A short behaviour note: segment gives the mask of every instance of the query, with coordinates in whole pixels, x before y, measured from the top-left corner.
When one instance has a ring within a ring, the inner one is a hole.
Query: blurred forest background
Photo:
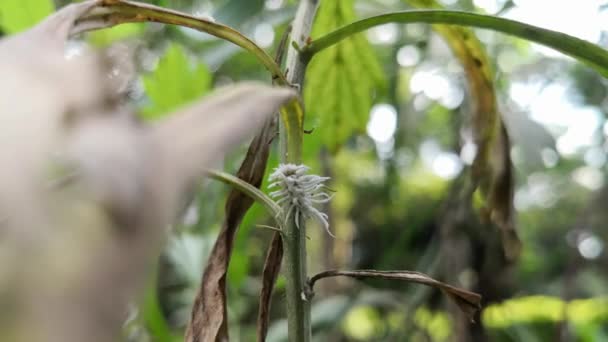
[[[396,282],[327,279],[317,288],[312,310],[314,336],[316,341],[427,341],[470,340],[483,335],[490,341],[608,341],[608,229],[607,136],[608,82],[594,71],[558,53],[523,40],[484,30],[474,30],[493,62],[499,104],[512,141],[511,155],[516,175],[515,208],[523,251],[515,263],[505,259],[496,228],[479,220],[477,211],[460,201],[457,192],[476,153],[469,130],[461,129],[463,113],[471,109],[462,68],[442,39],[426,24],[387,24],[362,34],[372,47],[365,51],[353,49],[353,64],[372,55],[381,71],[373,81],[374,97],[362,124],[351,126],[349,116],[360,109],[356,97],[345,98],[338,87],[331,88],[318,99],[306,99],[306,104],[340,98],[343,113],[309,113],[305,127],[313,131],[304,138],[305,161],[315,173],[331,176],[335,197],[327,209],[335,239],[311,222],[308,233],[310,275],[328,269],[372,268],[382,270],[415,270],[483,294],[485,306],[476,324],[468,323],[436,289]],[[145,118],[153,120],[219,86],[242,80],[270,81],[268,74],[252,56],[231,44],[192,30],[153,24],[129,25],[89,34],[85,41],[133,59],[141,77],[129,87],[129,96]],[[205,180],[204,188],[170,237],[156,273],[152,275],[144,303],[133,311],[126,328],[132,341],[179,341],[182,335],[203,270],[221,224],[228,186]],[[608,43],[608,5],[605,1],[495,0],[441,0],[446,8],[498,15],[561,31],[606,47]],[[254,341],[262,267],[271,232],[255,226],[273,222],[257,203],[247,214],[236,239],[227,281],[231,340]],[[235,27],[268,51],[273,53],[295,12],[295,0],[160,0],[148,2],[201,16]],[[0,28],[4,34],[20,31],[70,0],[0,0]],[[274,299],[268,341],[285,341],[284,280],[279,278]],[[356,15],[360,18],[391,11],[410,9],[407,1],[393,0],[356,0]],[[226,170],[233,173],[240,164],[246,145],[223,162]],[[365,83],[365,68],[345,82]],[[309,82],[323,82],[324,73],[310,72]],[[75,40],[69,50],[78,53],[87,42]],[[278,164],[275,150],[268,171]]]

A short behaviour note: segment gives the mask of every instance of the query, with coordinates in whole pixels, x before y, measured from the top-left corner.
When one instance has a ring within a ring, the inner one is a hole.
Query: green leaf
[[[156,69],[153,73],[144,76],[143,81],[145,90],[150,100],[151,105],[145,108],[143,114],[145,119],[155,119],[187,103],[199,98],[210,90],[211,84],[211,74],[206,65],[198,62],[194,64],[180,45],[172,44],[167,49],[164,56],[160,60]]]
[[[304,94],[307,111],[313,120],[319,123],[318,130],[322,137],[323,144],[327,146],[333,153],[349,138],[354,134],[364,132],[372,104],[375,90],[385,86],[385,81],[382,69],[374,51],[365,37],[359,35],[348,38],[340,44],[332,47],[315,58],[311,63],[307,72],[307,78]],[[352,22],[356,19],[353,0],[324,1],[319,9],[312,36],[319,36]]]
[[[0,26],[4,32],[11,34],[19,32],[31,27],[50,14],[54,12],[55,8],[52,0],[0,0]]]
[[[117,41],[126,39],[131,38],[140,34],[143,32],[143,24],[138,24],[132,23],[130,24],[124,24],[101,30],[91,32],[88,37],[91,43],[97,46],[107,46]]]
[[[159,301],[156,280],[157,266],[155,266],[155,271],[151,280],[147,287],[142,308],[142,317],[148,331],[153,337],[155,341],[169,342],[175,340],[168,323],[163,314]]]

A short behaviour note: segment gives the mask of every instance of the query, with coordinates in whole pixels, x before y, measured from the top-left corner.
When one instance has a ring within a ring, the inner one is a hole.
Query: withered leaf
[[[225,219],[210,256],[201,281],[201,285],[196,296],[186,334],[186,342],[223,341],[228,339],[227,320],[226,279],[235,235],[242,220],[247,211],[253,205],[253,200],[246,195],[233,188],[228,197],[225,207]],[[276,133],[276,120],[268,119],[263,127],[250,144],[246,156],[239,169],[237,176],[241,179],[260,189],[262,183],[269,154],[270,144]]]
[[[457,304],[460,309],[464,312],[472,322],[475,314],[481,307],[481,297],[479,294],[455,287],[451,285],[438,281],[422,273],[413,271],[392,271],[362,270],[344,271],[338,270],[332,270],[318,273],[309,280],[310,289],[313,289],[316,281],[329,277],[344,276],[355,278],[377,278],[393,280],[398,280],[416,283],[425,285],[440,289],[444,293]]]
[[[490,61],[481,42],[477,38],[473,30],[469,28],[447,25],[433,25],[433,29],[442,36],[464,68],[471,100],[472,110],[472,125],[477,152],[472,169],[472,178],[481,191],[485,198],[485,215],[500,229],[505,255],[509,260],[514,260],[519,255],[521,248],[521,243],[516,232],[513,206],[514,184],[510,154],[510,142],[506,128],[498,108],[494,86],[494,77]],[[436,0],[404,0],[415,7],[443,8]]]
[[[264,342],[266,338],[270,320],[270,310],[273,290],[280,271],[283,254],[283,244],[281,235],[277,231],[274,235],[268,250],[263,270],[262,285],[260,296],[257,325],[257,338],[258,342]]]

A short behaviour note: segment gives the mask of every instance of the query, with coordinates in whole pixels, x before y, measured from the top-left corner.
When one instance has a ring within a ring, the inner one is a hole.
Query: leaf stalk
[[[608,78],[608,51],[592,43],[566,34],[538,27],[513,20],[487,15],[459,11],[439,10],[410,10],[379,15],[354,22],[325,35],[313,41],[302,49],[303,58],[308,61],[316,54],[327,48],[332,46],[349,37],[373,27],[389,23],[420,23],[461,25],[493,30],[522,38],[552,48],[584,63],[604,76]]]

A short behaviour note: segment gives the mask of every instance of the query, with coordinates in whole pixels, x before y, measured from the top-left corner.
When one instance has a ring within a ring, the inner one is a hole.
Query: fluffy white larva
[[[277,202],[283,209],[286,223],[293,216],[296,225],[299,229],[300,219],[315,218],[321,223],[329,235],[334,236],[329,229],[328,216],[324,213],[314,207],[315,204],[321,204],[330,201],[333,196],[324,191],[326,187],[324,183],[331,178],[307,174],[310,168],[304,165],[286,164],[280,164],[269,177],[270,184],[268,188],[278,188],[277,190],[270,193],[270,196],[277,200]]]

